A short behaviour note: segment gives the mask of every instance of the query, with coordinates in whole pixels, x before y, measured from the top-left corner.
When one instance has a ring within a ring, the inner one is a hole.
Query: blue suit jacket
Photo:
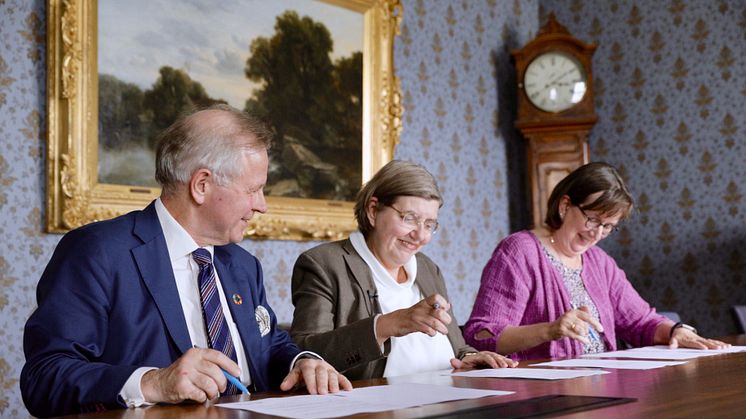
[[[163,233],[152,202],[147,208],[110,220],[88,225],[66,234],[59,243],[39,282],[37,290],[38,307],[28,320],[24,333],[24,349],[26,360],[21,376],[21,392],[28,410],[35,416],[63,415],[82,411],[125,407],[117,395],[133,371],[140,366],[166,367],[192,347],[178,293]],[[266,301],[260,262],[238,245],[215,246],[214,262],[247,356],[254,392],[277,387],[288,372],[291,361],[300,351],[284,331],[277,329],[275,315]],[[271,319],[270,332],[262,337],[255,316],[255,309],[260,305],[267,309]],[[242,296],[242,305],[231,301],[233,293]]]

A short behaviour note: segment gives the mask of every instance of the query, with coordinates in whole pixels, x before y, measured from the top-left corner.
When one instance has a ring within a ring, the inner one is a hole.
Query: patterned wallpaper
[[[731,304],[746,304],[746,189],[743,182],[746,171],[746,26],[746,3],[742,0],[648,0],[622,1],[542,0],[540,10],[542,23],[550,11],[578,38],[600,44],[593,59],[599,121],[590,135],[591,159],[609,161],[621,169],[637,202],[637,213],[618,234],[601,243],[614,257],[643,297],[660,309],[679,311],[683,320],[698,327],[706,335],[722,335],[738,332],[730,311]]]
[[[713,335],[736,332],[728,306],[746,302],[744,191],[742,183],[746,161],[743,139],[746,128],[746,6],[742,0],[716,1],[647,0],[602,2],[575,0],[404,0],[404,20],[395,58],[405,106],[404,129],[396,157],[421,162],[440,180],[446,201],[440,216],[443,227],[426,251],[443,269],[460,322],[468,317],[483,265],[497,242],[509,232],[522,227],[528,221],[523,200],[523,144],[512,128],[515,95],[508,50],[526,44],[550,10],[576,37],[599,43],[594,62],[599,120],[590,137],[592,158],[620,166],[638,202],[638,212],[618,234],[603,243],[645,298],[658,307],[680,311],[684,319]],[[27,416],[17,388],[22,361],[22,326],[35,304],[35,285],[60,236],[43,233],[45,166],[45,0],[0,0],[0,185],[0,324],[0,417]],[[263,260],[269,297],[281,321],[290,321],[289,277],[296,255],[317,243],[245,241],[242,245]]]
[[[503,82],[502,75],[510,71],[509,50],[527,43],[538,29],[537,3],[522,1],[443,1],[417,0],[404,3],[404,19],[401,36],[396,45],[395,62],[403,90],[404,126],[401,142],[396,151],[397,158],[410,159],[421,163],[431,171],[439,182],[446,202],[438,215],[442,228],[424,250],[443,270],[458,321],[463,324],[468,317],[478,288],[482,269],[499,240],[508,234],[511,228],[509,217],[509,195],[524,193],[522,188],[509,187],[512,176],[509,150],[523,144],[513,129],[506,129],[507,135],[502,133],[504,123],[514,119],[508,109],[514,109],[514,86]]]
[[[404,19],[395,58],[405,106],[404,131],[395,156],[424,164],[439,179],[446,201],[440,215],[443,227],[426,251],[443,269],[460,322],[468,317],[483,265],[497,242],[509,232],[522,227],[528,221],[521,183],[525,181],[523,143],[512,128],[515,96],[508,50],[526,44],[550,10],[576,37],[599,43],[594,62],[599,120],[590,137],[592,158],[620,166],[639,205],[635,217],[617,234],[603,243],[645,298],[658,307],[680,311],[684,319],[714,335],[736,332],[728,306],[746,302],[744,191],[742,182],[746,160],[744,146],[746,83],[746,7],[742,0],[716,1],[647,0],[602,2],[573,0],[404,0]],[[43,233],[45,130],[45,1],[0,0],[0,185],[0,286],[0,417],[26,416],[18,390],[18,377],[22,363],[22,326],[35,304],[35,285],[60,236]],[[245,241],[242,245],[263,260],[269,297],[281,321],[290,321],[289,277],[296,255],[317,243]]]
[[[522,158],[517,158],[523,145],[511,127],[514,96],[507,50],[526,44],[538,27],[538,3],[534,1],[504,0],[404,0],[402,34],[396,41],[396,66],[402,85],[405,110],[404,129],[395,157],[413,160],[425,165],[439,179],[446,201],[439,217],[444,227],[425,250],[443,269],[459,321],[464,322],[470,311],[483,265],[498,241],[525,219],[525,206],[521,201]],[[24,359],[22,351],[22,327],[35,305],[35,286],[60,236],[43,233],[45,198],[46,8],[44,0],[0,0],[0,186],[0,308],[0,417],[27,416],[18,388],[18,379]],[[264,265],[268,297],[281,321],[289,322],[292,315],[289,278],[296,256],[317,243],[243,241],[242,246],[257,255]]]

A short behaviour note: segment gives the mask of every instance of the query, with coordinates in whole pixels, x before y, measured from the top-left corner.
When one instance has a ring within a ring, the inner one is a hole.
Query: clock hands
[[[568,82],[564,83],[560,83],[560,80],[564,79],[567,76],[577,70],[574,68],[570,68],[572,69],[567,70],[551,80],[547,87],[554,85],[560,86],[565,85],[569,85],[570,83]]]
[[[576,71],[575,67],[568,70],[562,73],[555,77],[555,73],[552,73],[548,76],[549,82],[545,84],[544,88],[547,89],[553,86],[559,86],[557,87],[565,86],[569,86],[575,83],[570,81],[566,82],[562,82],[563,79],[572,73]]]

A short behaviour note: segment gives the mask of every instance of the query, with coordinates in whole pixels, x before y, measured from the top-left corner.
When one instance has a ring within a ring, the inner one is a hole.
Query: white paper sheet
[[[339,417],[356,414],[401,409],[429,404],[458,400],[513,394],[509,391],[480,390],[437,385],[409,383],[367,387],[355,389],[349,392],[341,392],[329,395],[306,395],[219,404],[215,406],[234,409],[248,410],[264,414],[302,419]]]
[[[722,354],[722,352],[691,350],[669,349],[666,347],[656,348],[646,347],[627,350],[588,354],[581,356],[584,358],[616,358],[639,359],[681,360],[685,360]]]
[[[585,358],[618,358],[641,359],[683,360],[729,353],[743,352],[746,351],[746,346],[733,346],[725,349],[703,350],[684,348],[671,349],[667,346],[661,345],[657,345],[626,350],[582,355]]]
[[[644,370],[664,367],[667,366],[678,365],[686,363],[685,361],[656,361],[634,360],[618,360],[596,359],[584,359],[572,359],[546,362],[532,365],[537,366],[570,367],[568,368],[579,367],[622,369]]]
[[[536,368],[502,368],[500,369],[485,369],[443,374],[446,375],[472,377],[503,378],[517,378],[530,379],[553,380],[569,379],[597,375],[608,374],[608,371],[598,370],[576,370],[558,369]]]
[[[654,346],[650,346],[638,348],[631,349],[631,351],[670,351],[687,352],[705,354],[720,354],[731,353],[746,352],[746,346],[731,346],[727,348],[721,349],[709,349],[705,350],[689,348],[685,348],[669,349],[669,347],[664,345],[658,345]]]

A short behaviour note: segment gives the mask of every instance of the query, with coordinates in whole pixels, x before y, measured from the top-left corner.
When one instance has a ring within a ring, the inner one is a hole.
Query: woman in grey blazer
[[[448,301],[444,280],[438,266],[419,251],[430,241],[438,226],[437,217],[442,199],[435,180],[427,170],[414,163],[394,160],[385,165],[359,192],[355,208],[355,215],[359,228],[346,240],[324,244],[304,252],[295,263],[292,280],[292,296],[295,312],[290,334],[301,348],[318,353],[350,379],[387,377],[448,368],[499,367],[514,367],[517,363],[494,352],[477,351],[465,343]]]

